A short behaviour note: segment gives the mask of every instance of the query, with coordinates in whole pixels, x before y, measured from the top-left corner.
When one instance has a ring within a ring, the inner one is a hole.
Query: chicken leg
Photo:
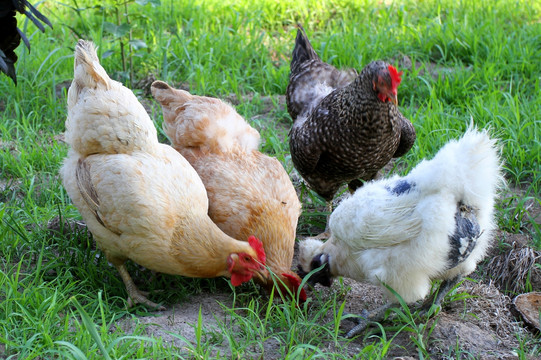
[[[419,308],[422,315],[424,315],[429,312],[429,311],[433,306],[437,307],[441,306],[441,303],[445,297],[453,287],[461,281],[463,277],[461,274],[456,277],[442,281],[437,291],[432,294],[429,298],[427,298]]]
[[[352,338],[357,335],[364,331],[368,326],[370,322],[379,322],[383,320],[385,316],[385,312],[389,309],[398,305],[399,304],[390,302],[376,309],[371,312],[364,310],[362,312],[356,319],[352,318],[347,319],[358,324],[346,333],[346,338]]]
[[[323,240],[324,239],[328,239],[330,236],[329,222],[330,216],[332,212],[333,204],[332,199],[328,201],[326,201],[325,211],[328,213],[326,217],[326,221],[325,232],[321,233],[314,237],[310,237],[313,239]]]
[[[389,302],[389,303],[382,306],[371,312],[364,310],[358,318],[357,316],[357,321],[351,319],[349,320],[357,322],[357,325],[349,331],[346,335],[347,338],[351,338],[359,334],[366,329],[370,322],[379,322],[383,320],[387,310],[393,307],[400,307],[398,303]],[[437,291],[435,291],[429,298],[428,297],[418,309],[421,316],[425,316],[432,307],[439,307],[444,298],[453,287],[461,281],[462,277],[463,276],[459,275],[454,278],[445,280],[441,283]],[[413,312],[416,310],[412,307],[409,308]]]
[[[151,301],[146,298],[146,294],[147,296],[149,292],[139,291],[128,272],[124,264],[116,265],[115,265],[126,287],[129,296],[128,301],[128,308],[138,303],[143,304],[149,307],[162,311],[166,310],[165,307]]]

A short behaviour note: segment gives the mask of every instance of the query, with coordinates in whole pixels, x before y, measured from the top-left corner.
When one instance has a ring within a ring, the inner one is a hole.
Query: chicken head
[[[398,72],[396,68],[391,65],[386,66],[388,67],[383,67],[376,72],[375,71],[376,76],[373,80],[373,88],[377,93],[378,98],[383,102],[389,101],[396,105],[398,104],[397,97],[397,89],[401,81],[401,76],[403,72]]]
[[[243,252],[230,254],[227,260],[228,269],[231,274],[231,282],[233,286],[238,286],[245,282],[249,281],[255,275],[263,280],[267,279],[269,275],[268,271],[265,267],[266,257],[263,247],[262,242],[254,236],[252,236],[247,240],[254,251],[254,254],[250,254]]]
[[[301,288],[299,292],[299,289],[301,285],[301,279],[298,275],[291,273],[283,273],[282,275],[282,279],[284,283],[289,289],[292,293],[294,297],[296,297],[298,292],[299,294],[299,301],[304,303],[307,299],[307,295],[304,289],[305,288]]]

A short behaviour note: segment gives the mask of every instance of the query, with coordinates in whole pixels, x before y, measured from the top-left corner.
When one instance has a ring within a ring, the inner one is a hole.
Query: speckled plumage
[[[415,140],[415,131],[411,122],[402,115],[393,103],[379,100],[375,83],[379,80],[391,84],[391,79],[388,69],[389,65],[382,61],[374,61],[367,65],[358,76],[354,70],[340,71],[323,61],[316,55],[301,26],[298,31],[291,66],[290,80],[287,89],[286,98],[288,110],[294,122],[289,134],[290,151],[294,165],[301,175],[314,191],[329,201],[343,183],[348,183],[352,191],[362,184],[356,179],[367,180],[374,179],[379,171],[394,157],[402,156],[412,147]]]

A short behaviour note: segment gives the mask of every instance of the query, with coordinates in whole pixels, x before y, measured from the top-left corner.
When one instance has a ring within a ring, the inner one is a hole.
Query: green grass
[[[57,175],[68,146],[60,140],[66,116],[65,82],[73,76],[73,47],[80,36],[96,42],[105,70],[143,97],[145,92],[134,85],[151,74],[176,86],[187,85],[193,93],[222,97],[237,96],[237,110],[262,132],[262,151],[277,157],[291,171],[286,138],[291,120],[276,98],[285,93],[297,21],[302,23],[321,58],[337,66],[358,68],[379,57],[400,65],[405,55],[416,65],[406,71],[399,93],[400,109],[416,126],[418,139],[414,147],[394,169],[404,174],[423,158],[432,156],[449,138],[458,138],[472,120],[480,128],[488,127],[501,141],[506,177],[513,191],[506,192],[497,209],[500,229],[530,234],[532,244],[541,249],[541,231],[530,212],[532,202],[541,207],[541,119],[541,4],[537,1],[412,1],[387,2],[377,1],[262,1],[226,0],[164,1],[159,5],[84,0],[61,2],[46,0],[38,6],[55,26],[41,33],[21,15],[18,24],[26,33],[33,47],[30,53],[22,46],[18,47],[17,88],[6,76],[0,76],[0,353],[10,359],[65,358],[89,359],[116,358],[213,358],[217,341],[228,343],[231,357],[250,358],[265,351],[255,339],[278,342],[280,350],[277,358],[349,358],[343,353],[349,344],[339,327],[339,317],[327,318],[344,304],[341,294],[328,299],[315,298],[311,308],[295,307],[291,302],[268,302],[246,286],[237,291],[237,300],[232,308],[225,306],[226,314],[238,331],[232,331],[229,323],[220,324],[220,333],[213,333],[196,323],[199,341],[180,350],[158,338],[145,337],[144,327],[139,325],[131,336],[111,325],[119,318],[145,314],[145,309],[125,310],[125,289],[116,272],[94,246],[86,231],[49,231],[46,224],[55,217],[79,219]],[[172,305],[201,292],[230,291],[223,279],[199,280],[162,276],[145,284],[148,289],[170,288],[182,289],[154,295],[153,299]],[[396,330],[412,329],[419,356],[427,356],[424,323],[409,318],[382,330],[382,335],[367,342],[356,356],[360,358],[384,358],[392,344]],[[304,188],[302,196],[305,211],[299,222],[299,237],[320,229],[325,223],[321,200]],[[130,264],[130,271],[139,282],[151,275]],[[162,128],[161,110],[153,103],[152,116],[158,129]],[[517,351],[523,359],[532,350],[525,339]],[[125,31],[128,25],[122,14],[128,12],[131,34]],[[271,96],[270,112],[261,99]]]

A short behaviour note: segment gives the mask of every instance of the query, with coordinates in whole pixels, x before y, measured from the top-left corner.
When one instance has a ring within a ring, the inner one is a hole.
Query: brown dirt
[[[186,302],[169,307],[167,310],[155,313],[151,316],[143,316],[120,320],[116,326],[120,328],[128,334],[132,333],[137,325],[147,325],[145,329],[147,335],[152,337],[161,338],[166,345],[173,345],[179,348],[184,349],[189,353],[189,344],[197,344],[196,330],[200,309],[201,313],[204,332],[213,331],[220,332],[216,318],[226,321],[225,314],[220,303],[230,307],[232,304],[230,294],[217,293],[211,294],[201,294],[193,296]],[[222,353],[227,350],[227,346],[223,346]]]
[[[412,68],[419,69],[418,75],[421,76],[428,75],[434,79],[438,79],[440,77],[444,78],[449,75],[456,71],[456,68],[445,67],[435,62],[423,63],[419,61],[413,63],[409,56],[405,55],[401,55],[391,59],[390,60],[391,63],[397,63],[399,69],[404,70],[411,70]],[[466,70],[470,71],[474,68],[471,65],[465,68],[461,67],[460,70]]]
[[[426,340],[425,345],[431,357],[437,359],[447,359],[462,358],[469,355],[479,359],[519,359],[513,351],[519,347],[517,335],[525,336],[527,332],[522,323],[516,319],[510,311],[511,299],[503,294],[492,284],[477,283],[466,281],[454,293],[459,294],[468,294],[465,300],[447,301],[440,312],[426,323],[426,328],[433,330],[425,333]],[[146,325],[146,335],[162,338],[166,345],[174,345],[190,353],[190,347],[187,343],[195,346],[197,342],[196,332],[199,310],[201,308],[204,341],[214,333],[221,334],[216,318],[224,325],[230,321],[221,304],[229,307],[233,306],[231,294],[223,293],[203,293],[192,297],[186,302],[172,306],[166,311],[154,313],[150,316],[126,318],[119,321],[116,325],[129,335],[138,325]],[[344,279],[344,285],[349,289],[345,295],[346,305],[345,311],[358,315],[363,309],[372,310],[384,304],[383,294],[379,287]],[[394,340],[389,354],[390,358],[409,356],[417,359],[417,349],[412,339],[416,333],[402,331]],[[283,345],[273,340],[264,342],[262,359],[276,359]],[[371,340],[362,336],[353,340],[347,347],[351,355],[358,353],[362,348],[370,344]],[[227,339],[216,339],[215,348],[223,356],[229,355]],[[329,297],[341,289],[335,286],[328,289],[317,286],[314,291]],[[345,333],[355,325],[345,320],[340,327]],[[332,350],[333,344],[321,344]],[[390,320],[383,323],[384,327],[392,324]],[[424,320],[418,319],[415,323],[422,324]],[[334,314],[327,314],[329,321]],[[387,333],[388,338],[394,334]]]

